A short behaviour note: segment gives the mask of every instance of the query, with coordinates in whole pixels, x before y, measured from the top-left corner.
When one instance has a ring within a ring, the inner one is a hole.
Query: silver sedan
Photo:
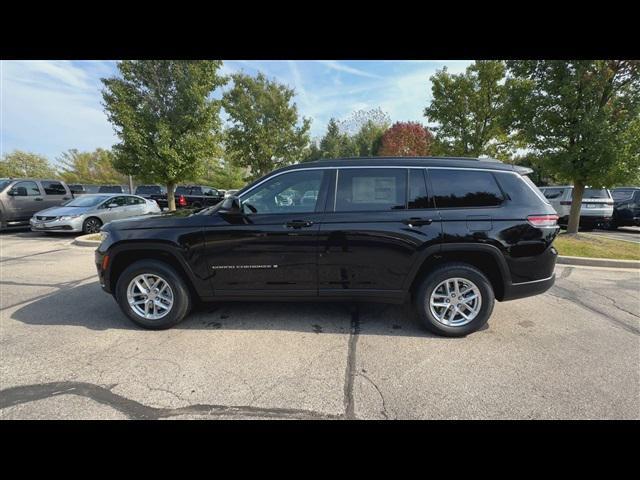
[[[59,232],[74,232],[95,233],[99,231],[102,225],[114,220],[162,212],[155,200],[148,200],[136,195],[116,194],[87,194],[76,198],[64,204],[37,212],[30,220],[31,230],[36,231]]]

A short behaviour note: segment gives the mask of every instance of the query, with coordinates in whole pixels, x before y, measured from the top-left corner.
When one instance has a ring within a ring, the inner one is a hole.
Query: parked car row
[[[74,195],[92,194],[99,193],[124,193],[128,194],[131,193],[129,186],[123,185],[104,185],[82,184],[69,184],[69,188]]]
[[[139,185],[132,196],[129,192],[129,186],[115,185],[67,184],[62,180],[25,178],[17,179],[6,178],[0,180],[0,229],[12,227],[30,226],[32,230],[54,232],[97,232],[102,225],[112,220],[159,212],[168,206],[166,187],[158,185]],[[186,185],[176,187],[176,207],[198,209],[214,205],[224,199],[224,192],[209,186],[197,185]]]
[[[580,216],[579,226],[585,229],[590,229],[598,227],[602,228],[615,229],[620,226],[640,226],[640,187],[619,187],[611,190],[600,188],[586,188],[583,194]],[[559,225],[567,226],[572,202],[573,186],[549,186],[539,188],[543,194],[555,209],[559,216]]]
[[[182,185],[177,187],[174,193],[176,201],[176,208],[187,208],[198,209],[210,206],[216,205],[224,199],[224,195],[217,189],[209,186],[199,185]],[[168,208],[168,202],[166,189],[163,193],[151,194],[150,198],[156,201],[161,208]]]

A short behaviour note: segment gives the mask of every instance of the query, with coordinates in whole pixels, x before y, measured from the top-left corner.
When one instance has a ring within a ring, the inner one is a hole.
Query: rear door
[[[326,214],[319,231],[318,278],[320,296],[356,296],[369,295],[391,299],[401,299],[409,280],[417,269],[422,258],[438,249],[442,238],[442,225],[426,185],[426,170],[422,168],[343,167],[337,170],[337,180],[329,198]]]
[[[126,197],[127,201],[127,206],[128,216],[135,216],[142,215],[146,213],[146,202],[143,198],[139,198],[134,196]]]
[[[47,208],[59,205],[71,199],[71,195],[67,191],[62,183],[58,181],[41,181],[40,183],[44,192],[44,199],[43,204],[46,206],[43,208]]]

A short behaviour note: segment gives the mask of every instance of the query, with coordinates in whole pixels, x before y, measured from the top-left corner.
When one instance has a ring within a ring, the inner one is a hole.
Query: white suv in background
[[[611,220],[613,213],[614,201],[608,189],[590,188],[585,188],[583,196],[580,214],[580,226],[589,229],[599,226],[607,227]],[[573,186],[550,186],[548,187],[539,187],[540,190],[554,208],[560,217],[558,223],[563,226],[567,226],[572,202],[572,194]]]

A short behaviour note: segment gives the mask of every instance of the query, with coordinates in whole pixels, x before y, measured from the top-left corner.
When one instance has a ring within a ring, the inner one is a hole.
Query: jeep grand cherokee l
[[[411,300],[424,327],[443,336],[462,336],[481,328],[491,315],[495,300],[505,301],[542,293],[552,286],[557,253],[552,243],[559,230],[556,212],[526,175],[531,170],[494,161],[450,158],[363,158],[316,161],[285,167],[268,174],[217,205],[194,213],[185,210],[138,219],[114,221],[103,227],[104,240],[96,251],[96,265],[103,290],[113,295],[124,313],[134,322],[149,329],[163,329],[175,325],[187,315],[194,301],[301,300],[318,299],[401,303]]]

